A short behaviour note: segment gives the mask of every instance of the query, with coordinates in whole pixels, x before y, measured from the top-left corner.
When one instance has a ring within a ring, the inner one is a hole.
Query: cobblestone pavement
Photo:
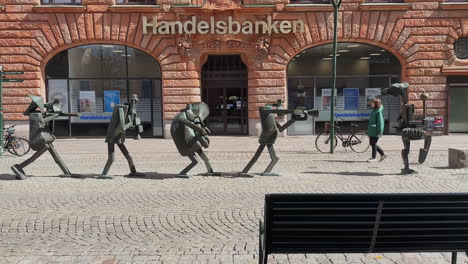
[[[57,149],[72,172],[82,174],[81,179],[59,177],[60,171],[48,154],[25,169],[31,177],[24,181],[16,181],[8,167],[25,159],[8,156],[0,159],[0,263],[165,263],[169,264],[202,263],[242,264],[257,263],[258,220],[262,218],[263,194],[278,192],[343,192],[347,193],[368,192],[456,192],[468,190],[468,174],[466,169],[447,169],[447,147],[468,148],[468,135],[434,137],[431,152],[424,165],[412,164],[419,174],[404,176],[399,174],[402,164],[400,156],[401,142],[397,136],[386,136],[380,141],[390,158],[381,163],[366,163],[369,153],[357,154],[339,147],[334,155],[318,153],[314,146],[315,137],[309,136],[279,138],[276,147],[280,159],[275,170],[282,176],[246,178],[236,177],[234,172],[242,170],[257,148],[257,137],[214,137],[208,154],[215,170],[226,172],[220,177],[195,176],[189,179],[175,178],[175,174],[189,163],[189,159],[179,157],[171,140],[159,139],[128,140],[127,144],[140,171],[148,173],[144,179],[122,177],[129,171],[125,160],[119,152],[111,171],[116,177],[110,180],[95,179],[106,162],[106,146],[102,139],[56,140]],[[286,264],[328,264],[351,263],[393,264],[408,263],[416,264],[449,263],[449,254],[433,253],[409,254],[344,254],[282,255],[271,256],[269,263]],[[269,163],[265,153],[251,171],[260,173]],[[413,144],[411,161],[416,162],[421,142]],[[198,164],[193,173],[203,172],[204,164]],[[465,254],[461,254],[459,263],[468,263]]]

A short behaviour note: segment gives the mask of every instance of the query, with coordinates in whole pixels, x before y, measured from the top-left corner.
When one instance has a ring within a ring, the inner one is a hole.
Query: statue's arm
[[[296,121],[295,119],[291,119],[283,125],[279,124],[276,120],[275,123],[276,121],[276,125],[280,132],[282,132],[290,126]]]
[[[125,115],[123,108],[119,108],[119,112],[120,124],[122,130],[125,131],[130,127],[132,126],[132,122],[128,122],[127,124],[126,120]]]
[[[61,115],[57,114],[47,114],[49,115],[45,118],[43,120],[44,123],[47,123],[59,117]]]
[[[193,129],[199,133],[203,135],[206,135],[207,133],[207,131],[199,125],[196,124],[192,122],[185,118],[181,118],[180,120],[187,126]]]

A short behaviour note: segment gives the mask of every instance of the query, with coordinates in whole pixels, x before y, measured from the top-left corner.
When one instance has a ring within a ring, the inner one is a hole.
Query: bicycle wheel
[[[316,148],[321,152],[324,153],[329,153],[330,151],[331,138],[330,133],[322,133],[318,135],[315,141]],[[337,138],[335,135],[334,140],[335,144],[334,149],[336,149],[337,143]]]
[[[368,136],[366,131],[360,131],[360,132],[353,134],[350,140],[350,146],[353,151],[358,153],[362,153],[368,150],[370,146],[370,141],[369,136]]]
[[[13,137],[9,143],[9,146],[8,151],[12,154],[20,157],[23,156],[29,152],[30,148],[28,140],[27,140],[23,138],[19,138]]]

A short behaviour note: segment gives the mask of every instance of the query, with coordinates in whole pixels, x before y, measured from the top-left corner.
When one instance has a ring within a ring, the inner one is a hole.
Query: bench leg
[[[259,223],[259,264],[267,264],[268,256],[266,253],[265,248],[264,238],[265,238],[264,230],[263,221],[260,220]]]
[[[456,264],[457,262],[457,252],[452,252],[452,257],[451,264]]]

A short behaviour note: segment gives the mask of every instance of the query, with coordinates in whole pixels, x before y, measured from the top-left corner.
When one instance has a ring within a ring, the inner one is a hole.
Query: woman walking
[[[387,156],[383,153],[385,152],[377,145],[378,139],[382,136],[384,129],[384,125],[383,108],[382,101],[378,98],[374,98],[371,102],[371,106],[374,110],[370,113],[370,117],[368,125],[368,135],[370,138],[370,143],[372,150],[372,157],[367,162],[377,162],[376,155],[378,151],[381,157],[379,161],[383,161]]]

